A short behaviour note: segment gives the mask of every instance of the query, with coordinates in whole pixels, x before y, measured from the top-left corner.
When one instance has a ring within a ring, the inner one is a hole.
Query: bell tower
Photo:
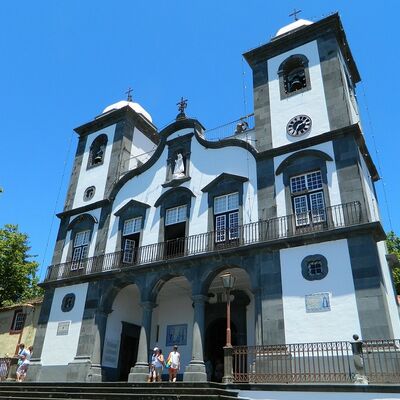
[[[259,151],[270,150],[324,134],[359,122],[358,108],[355,96],[355,84],[361,80],[338,15],[334,14],[315,23],[295,17],[295,21],[280,29],[270,42],[245,53],[244,56],[253,71],[254,108],[256,129],[257,147]]]

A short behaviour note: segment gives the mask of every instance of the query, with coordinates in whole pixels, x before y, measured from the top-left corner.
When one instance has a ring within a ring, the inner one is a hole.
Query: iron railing
[[[216,141],[225,139],[230,138],[236,138],[246,140],[246,136],[248,132],[254,130],[255,125],[254,114],[249,114],[239,119],[217,127],[210,129],[204,131],[204,137],[209,141]]]
[[[356,370],[354,365],[352,347],[350,342],[344,341],[336,341],[332,342],[306,343],[261,346],[233,346],[233,379],[235,383],[350,383],[354,381]],[[400,383],[400,344],[398,340],[363,341],[363,353],[364,371],[366,379],[371,383]]]
[[[78,261],[72,261],[48,267],[46,281],[115,270],[133,266],[140,265],[166,260],[196,255],[259,243],[294,237],[300,235],[321,232],[356,225],[367,222],[363,215],[359,201],[345,204],[337,205],[307,213],[279,217],[247,224],[228,229],[209,232],[138,247],[128,254],[121,251],[92,257]]]
[[[7,357],[1,357],[0,360],[0,381],[6,380],[8,376],[11,362],[11,358]]]

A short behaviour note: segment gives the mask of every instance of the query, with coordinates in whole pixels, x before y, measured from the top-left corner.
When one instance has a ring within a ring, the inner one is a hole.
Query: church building
[[[186,116],[186,101],[182,98],[176,120],[162,130],[157,129],[149,112],[130,98],[108,106],[94,119],[75,129],[79,139],[64,210],[58,214],[60,224],[52,262],[43,283],[45,294],[36,335],[29,379],[40,381],[145,381],[152,348],[158,346],[166,355],[176,344],[181,354],[180,379],[191,382],[207,381],[205,360],[215,365],[222,361],[225,342],[227,293],[222,284],[221,275],[228,273],[236,279],[230,294],[232,344],[246,346],[350,340],[355,333],[363,339],[387,339],[400,337],[399,313],[386,256],[385,238],[374,186],[379,177],[364,138],[355,91],[360,76],[337,13],[313,23],[300,19],[280,29],[271,41],[243,54],[253,73],[254,111],[221,129],[207,130],[200,121]]]

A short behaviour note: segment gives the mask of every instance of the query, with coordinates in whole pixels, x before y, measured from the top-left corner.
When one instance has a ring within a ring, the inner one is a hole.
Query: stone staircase
[[[162,400],[241,400],[235,391],[230,390],[226,390],[224,385],[213,383],[170,383],[166,382],[142,384],[136,383],[44,383],[38,382],[34,383],[28,382],[19,383],[13,382],[0,382],[0,399],[21,400],[43,400],[47,399],[56,400],[60,399],[105,400],[154,400],[152,399]]]

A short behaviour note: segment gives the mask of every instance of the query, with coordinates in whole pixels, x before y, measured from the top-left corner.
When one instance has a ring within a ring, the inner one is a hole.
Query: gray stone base
[[[204,363],[205,362],[199,361],[196,362],[192,361],[186,368],[185,372],[183,376],[183,381],[186,382],[207,382],[207,378],[206,369]]]
[[[76,357],[74,361],[68,364],[67,373],[67,382],[103,382],[102,370],[100,365],[91,363],[90,359],[86,358],[80,358]]]
[[[149,368],[147,364],[139,364],[139,363],[132,367],[128,376],[128,382],[137,382],[141,383],[143,382],[147,382],[149,374]]]

